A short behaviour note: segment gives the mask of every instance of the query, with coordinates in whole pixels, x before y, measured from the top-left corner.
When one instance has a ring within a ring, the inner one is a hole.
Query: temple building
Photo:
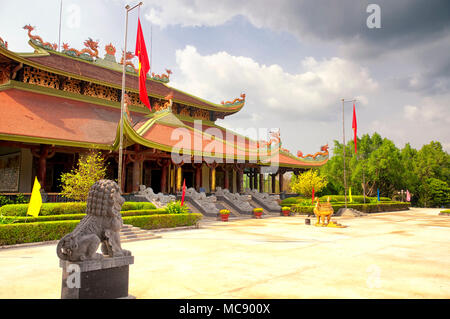
[[[273,133],[268,141],[253,140],[220,127],[215,122],[242,110],[245,103],[245,93],[233,100],[216,104],[171,87],[169,83],[171,71],[167,69],[164,75],[148,74],[146,84],[152,111],[143,105],[139,98],[139,86],[137,70],[131,61],[132,54],[128,53],[117,61],[115,56],[116,50],[112,44],[106,45],[104,57],[100,57],[98,42],[89,39],[84,43],[85,47],[79,51],[64,43],[62,50],[57,51],[57,46],[43,41],[41,37],[32,34],[33,27],[25,25],[34,53],[16,53],[8,50],[7,42],[0,37],[0,193],[31,193],[33,179],[37,177],[45,191],[58,193],[60,189],[60,175],[74,168],[80,154],[93,150],[100,150],[108,165],[108,178],[117,179],[120,131],[122,67],[126,64],[126,109],[123,132],[124,150],[122,176],[124,193],[137,191],[140,184],[152,187],[155,192],[172,193],[179,191],[184,179],[186,186],[213,193],[216,187],[226,188],[233,192],[243,192],[243,175],[249,176],[251,188],[264,190],[264,173],[271,173],[270,192],[274,192],[277,178],[282,190],[283,174],[290,171],[296,174],[303,170],[324,165],[328,159],[328,146],[323,146],[320,152],[304,156],[300,151],[296,156],[282,148],[279,133]]]

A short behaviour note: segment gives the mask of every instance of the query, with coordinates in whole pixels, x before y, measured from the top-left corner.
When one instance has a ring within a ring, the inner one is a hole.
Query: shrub
[[[182,214],[189,213],[189,208],[185,205],[181,206],[181,201],[175,201],[167,204],[168,205],[164,208],[167,210],[168,214]]]
[[[156,207],[153,203],[147,202],[125,202],[122,206],[122,211],[141,210],[147,210],[156,209]]]
[[[390,203],[384,202],[385,203],[380,202],[380,203],[353,204],[347,204],[347,208],[353,208],[362,212],[368,213],[385,212],[403,210],[409,209],[411,203],[399,202],[388,202]],[[314,206],[291,205],[291,211],[300,214],[313,214]],[[345,203],[331,203],[335,213],[341,208],[345,207]]]
[[[0,245],[9,245],[23,243],[58,240],[68,233],[72,232],[80,220],[60,220],[58,221],[35,222],[27,223],[17,223],[0,225]],[[123,223],[146,229],[169,228],[175,227],[196,225],[202,217],[202,214],[191,213],[186,214],[157,214],[142,216],[129,216],[123,217]],[[58,216],[63,218],[68,216]]]
[[[61,174],[61,185],[62,189],[61,193],[63,197],[69,198],[73,200],[86,201],[91,186],[97,181],[105,178],[106,174],[106,168],[104,164],[104,160],[100,152],[91,151],[89,154],[82,154],[79,159],[76,169],[72,170],[73,171]]]
[[[180,214],[159,214],[148,216],[143,216],[123,217],[124,224],[130,224],[136,227],[146,229],[169,228],[184,226],[190,226],[195,225],[199,222],[203,215],[196,213],[184,213]]]
[[[326,195],[320,197],[320,201],[323,202],[327,201],[328,196],[330,197],[330,201],[331,203],[336,202],[340,202],[344,203],[345,201],[345,196],[343,195]],[[364,196],[362,195],[352,195],[353,204],[354,203],[364,203]],[[370,197],[366,196],[366,203],[373,202],[378,202],[377,197]],[[390,200],[392,199],[385,197],[380,197],[380,202],[392,201]],[[349,203],[350,202],[350,198],[347,194],[347,203]]]
[[[290,207],[284,206],[283,208],[282,206],[282,211],[289,211],[292,209]]]
[[[86,202],[66,202],[64,203],[43,203],[40,211],[39,216],[44,216],[66,214],[84,214],[86,210]],[[14,204],[10,205],[5,205],[0,208],[0,213],[5,216],[26,216],[28,208],[28,204]],[[151,203],[147,202],[125,202],[122,207],[122,211],[136,210],[140,210],[144,209],[147,210],[156,209],[155,205]]]
[[[263,212],[263,209],[261,208],[254,208],[253,211],[254,213],[258,213]]]
[[[281,204],[284,205],[288,205],[297,204],[300,200],[304,200],[303,199],[302,197],[288,197],[290,198],[286,198],[281,201]]]
[[[303,194],[309,197],[312,195],[312,191],[314,187],[315,192],[320,192],[324,188],[325,188],[328,182],[325,177],[318,175],[318,170],[311,169],[297,176],[295,175],[292,176],[290,185],[291,189],[294,193]]]
[[[35,217],[29,216],[0,216],[0,224],[15,223],[13,222],[20,223],[45,222],[49,221],[68,220],[81,220],[85,215],[85,213],[81,214],[67,214],[40,216]],[[122,211],[121,213],[122,217],[129,216],[154,215],[155,214],[167,214],[167,211],[164,209],[153,209],[147,210],[138,210]]]
[[[230,211],[226,209],[223,209],[219,211],[219,213],[225,215],[229,215],[230,213]]]
[[[2,195],[0,195],[0,206],[11,204],[15,203],[14,202],[6,196]]]
[[[16,223],[4,225],[0,225],[0,245],[9,245],[23,243],[58,240],[68,233],[70,233],[76,226],[80,222],[77,220],[69,220],[67,221],[60,221],[28,223]]]

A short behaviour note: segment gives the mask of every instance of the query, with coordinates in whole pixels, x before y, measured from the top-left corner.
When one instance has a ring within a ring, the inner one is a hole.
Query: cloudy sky
[[[166,68],[173,70],[170,85],[216,103],[237,98],[243,91],[246,95],[246,106],[238,113],[217,123],[238,131],[249,127],[262,128],[280,128],[283,146],[295,154],[300,150],[305,154],[319,151],[319,147],[336,139],[342,141],[342,99],[357,99],[358,135],[376,132],[393,140],[400,149],[409,141],[415,149],[434,140],[440,141],[446,150],[450,150],[450,2],[434,0],[375,0],[367,1],[345,0],[243,0],[145,0],[140,15],[148,50],[151,54],[152,72],[163,73]],[[65,42],[81,50],[83,41],[89,37],[100,41],[101,55],[106,44],[113,43],[119,51],[123,46],[125,26],[125,4],[137,4],[121,0],[63,0],[61,43]],[[36,26],[36,33],[46,41],[58,43],[60,0],[22,0],[12,1],[0,0],[0,36],[7,40],[12,51],[29,52],[27,32],[21,28],[26,24]],[[128,48],[134,49],[138,11],[129,15]],[[345,103],[345,124],[346,140],[351,139],[352,103]],[[369,4],[378,4],[379,13],[368,8]],[[379,23],[380,28],[368,28],[367,20],[371,25]]]

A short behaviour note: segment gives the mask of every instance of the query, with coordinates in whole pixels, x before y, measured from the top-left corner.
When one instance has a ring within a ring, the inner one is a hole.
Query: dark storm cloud
[[[347,41],[352,40],[361,42],[367,45],[382,46],[389,48],[403,47],[407,45],[413,45],[419,41],[429,40],[437,37],[444,31],[450,29],[450,1],[444,0],[432,0],[428,1],[412,0],[377,0],[365,1],[343,0],[338,1],[332,0],[325,1],[288,1],[281,4],[281,11],[283,15],[276,18],[265,17],[280,27],[294,33],[301,38],[307,34],[323,40],[337,41],[342,40]],[[371,13],[365,12],[370,3],[379,5],[381,9],[381,29],[368,29],[366,22]]]

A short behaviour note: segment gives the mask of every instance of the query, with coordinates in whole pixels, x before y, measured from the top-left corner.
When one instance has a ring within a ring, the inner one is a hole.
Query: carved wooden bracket
[[[168,159],[162,159],[160,158],[156,160],[157,165],[161,167],[168,167],[171,161]]]
[[[207,163],[205,163],[207,166],[208,167],[212,169],[213,169],[217,168],[219,164],[218,163],[214,161],[215,162],[209,163],[205,162]]]
[[[56,149],[47,145],[42,145],[41,147],[37,148],[31,148],[31,152],[34,157],[40,158],[42,157],[48,159],[52,158],[56,153]]]

